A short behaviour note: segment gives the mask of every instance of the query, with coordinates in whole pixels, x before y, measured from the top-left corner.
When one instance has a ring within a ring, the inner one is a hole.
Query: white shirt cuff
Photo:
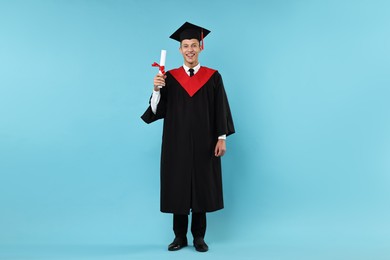
[[[153,90],[152,97],[150,102],[151,108],[153,113],[156,114],[157,108],[157,106],[160,100],[160,91],[157,91]]]
[[[226,134],[222,135],[217,138],[220,140],[226,140]]]

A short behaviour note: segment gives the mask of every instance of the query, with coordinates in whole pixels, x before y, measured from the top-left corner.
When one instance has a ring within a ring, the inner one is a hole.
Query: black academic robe
[[[214,155],[214,150],[219,136],[226,134],[227,136],[235,132],[228,101],[221,76],[218,71],[203,67],[192,77],[188,76],[184,69],[180,68],[166,72],[166,86],[160,90],[161,97],[158,105],[156,114],[152,113],[150,105],[141,118],[148,124],[164,117],[161,160],[161,211],[167,213],[188,214],[191,208],[193,212],[210,212],[224,208],[223,199],[221,165],[221,158]]]

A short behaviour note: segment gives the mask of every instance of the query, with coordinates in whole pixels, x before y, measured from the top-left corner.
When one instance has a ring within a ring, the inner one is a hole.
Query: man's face
[[[198,61],[198,56],[201,51],[199,41],[196,39],[186,39],[181,42],[180,51],[184,58],[184,61],[185,65],[191,68],[196,66],[199,62]]]

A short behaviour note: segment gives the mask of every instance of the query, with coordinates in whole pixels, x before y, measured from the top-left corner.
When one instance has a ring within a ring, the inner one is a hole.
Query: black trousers
[[[191,231],[194,238],[196,238],[200,237],[204,238],[206,231],[206,213],[196,213],[192,212]],[[180,237],[182,238],[186,237],[187,232],[188,228],[188,215],[173,214],[173,229],[176,237]]]

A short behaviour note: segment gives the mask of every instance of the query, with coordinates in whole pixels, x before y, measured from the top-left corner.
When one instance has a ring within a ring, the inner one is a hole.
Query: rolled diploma
[[[161,66],[165,66],[166,56],[166,50],[161,50],[160,62],[159,65]],[[163,74],[160,69],[159,73],[162,74]],[[158,86],[158,88],[162,88],[162,86]]]

